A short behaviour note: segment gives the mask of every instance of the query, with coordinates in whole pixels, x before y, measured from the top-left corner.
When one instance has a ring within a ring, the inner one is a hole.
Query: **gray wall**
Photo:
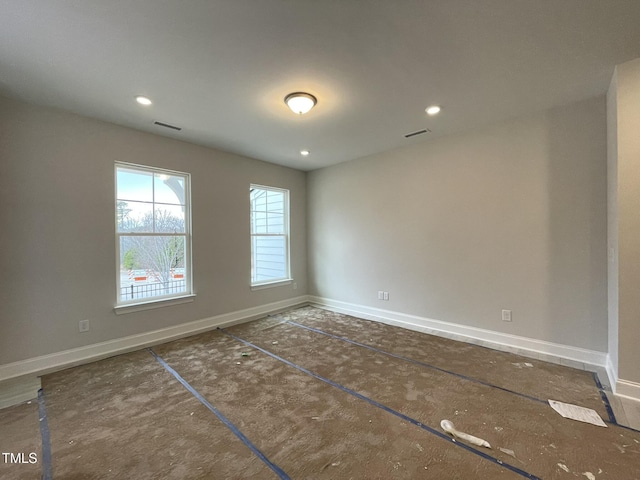
[[[33,106],[0,97],[0,313],[0,365],[6,363],[153,330],[306,294],[306,173],[57,111]],[[192,173],[193,260],[196,297],[195,302],[115,316],[116,287],[114,221],[114,161],[124,161]],[[289,188],[291,192],[292,270],[298,289],[287,286],[255,291],[250,290],[249,183]],[[78,333],[78,322],[83,319],[91,320],[91,332]]]
[[[640,105],[640,58],[617,66],[613,84],[609,94],[610,100],[615,101],[615,115],[616,143],[614,152],[617,170],[611,170],[614,161],[610,161],[610,176],[615,176],[616,186],[615,197],[609,199],[617,203],[609,206],[617,208],[617,223],[614,230],[610,232],[610,242],[617,245],[617,269],[613,269],[613,274],[617,274],[617,297],[613,295],[610,301],[617,310],[617,318],[613,318],[618,330],[618,374],[621,379],[636,383],[636,392],[640,384],[640,351],[638,344],[640,337],[640,297],[638,293],[640,285]],[[612,118],[609,126],[613,126]]]
[[[605,97],[599,97],[464,134],[428,140],[402,149],[311,172],[308,177],[309,294],[327,298],[604,352],[607,348],[607,159]],[[513,310],[513,323],[501,322],[501,309]],[[378,290],[390,291],[390,302],[376,300]]]

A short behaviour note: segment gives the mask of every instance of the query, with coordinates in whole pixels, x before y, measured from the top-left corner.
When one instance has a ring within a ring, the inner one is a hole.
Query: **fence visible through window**
[[[134,284],[126,286],[122,286],[120,290],[121,301],[149,298],[170,295],[174,295],[187,292],[186,280],[177,280],[174,281],[154,283]]]

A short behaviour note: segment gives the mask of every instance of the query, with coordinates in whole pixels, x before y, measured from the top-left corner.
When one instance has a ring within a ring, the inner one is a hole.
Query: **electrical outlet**
[[[297,286],[297,282],[293,282],[293,289],[296,290],[298,285]]]
[[[378,291],[378,300],[384,300],[384,292],[382,291]]]
[[[91,329],[90,328],[89,320],[81,320],[79,323],[79,332],[84,333],[82,332],[87,332]]]
[[[503,309],[502,312],[502,320],[506,322],[511,322],[512,320],[512,311]]]
[[[383,292],[383,300],[388,301],[389,299],[389,292]]]

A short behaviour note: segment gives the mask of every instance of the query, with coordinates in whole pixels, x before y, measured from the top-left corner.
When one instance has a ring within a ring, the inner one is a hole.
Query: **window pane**
[[[153,173],[128,169],[121,167],[117,167],[117,199],[122,200],[153,201],[153,186],[152,182],[153,178]]]
[[[185,218],[184,207],[175,205],[169,205],[155,204],[155,232],[160,233],[185,233]]]
[[[251,190],[251,200],[252,208],[256,210],[260,209],[264,211],[266,203],[266,191],[262,189],[255,188]]]
[[[181,176],[161,174],[157,173],[154,176],[154,201],[160,203],[180,205],[185,205],[185,178]]]
[[[255,211],[252,214],[252,226],[251,233],[267,233],[267,215],[265,212]]]
[[[284,217],[285,205],[285,199],[284,192],[277,192],[261,189],[254,189],[251,196],[251,234],[258,234],[268,233],[273,234],[285,234],[285,221]]]
[[[283,192],[271,191],[267,191],[266,201],[267,207],[268,212],[283,212],[283,208],[284,196]]]
[[[280,213],[267,213],[267,233],[276,234],[280,234],[284,233],[284,215]]]
[[[252,270],[253,268],[252,278],[253,282],[259,282],[277,279],[282,279],[287,277],[286,251],[286,238],[283,236],[255,236],[253,239],[253,261]]]
[[[160,235],[156,236],[130,236],[120,237],[120,302],[154,297],[187,293],[187,287],[185,275],[186,236],[177,236]]]
[[[131,232],[144,233],[153,233],[153,205],[149,203],[145,203],[130,201],[125,201],[119,200],[117,203],[117,212],[118,232],[123,233]]]

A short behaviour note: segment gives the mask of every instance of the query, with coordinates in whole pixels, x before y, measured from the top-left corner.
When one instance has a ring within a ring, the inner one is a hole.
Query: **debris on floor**
[[[499,450],[502,452],[515,458],[515,452],[512,450],[501,447],[499,447]]]
[[[522,363],[512,363],[515,367],[519,369],[526,368],[530,368],[534,367],[534,365],[530,363],[526,362]]]
[[[599,415],[595,410],[587,408],[552,400],[549,399],[548,402],[551,407],[563,417],[591,424],[598,426],[607,427],[607,426]]]
[[[325,464],[321,469],[323,471],[329,467],[331,467],[329,466],[335,467],[340,465],[340,461],[336,461],[338,462],[330,462]]]
[[[466,433],[456,430],[454,424],[450,421],[445,419],[441,421],[441,427],[445,432],[449,433],[455,437],[460,439],[465,440],[475,445],[484,447],[491,448],[490,444],[486,441],[482,439]]]
[[[246,352],[242,352],[241,355],[242,357],[246,357],[250,356],[250,354]]]

